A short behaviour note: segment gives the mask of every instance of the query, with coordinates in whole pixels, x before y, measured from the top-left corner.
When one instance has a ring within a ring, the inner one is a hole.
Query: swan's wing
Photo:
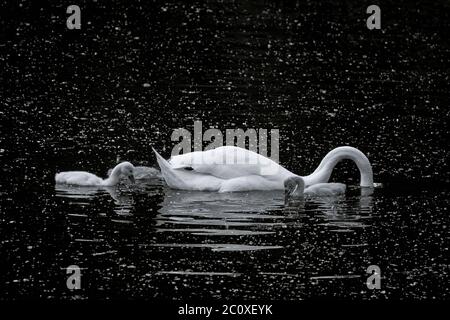
[[[346,189],[346,185],[341,183],[327,183],[329,190],[334,194],[341,194],[345,193]]]
[[[183,168],[174,169],[169,162],[164,159],[154,148],[153,150],[157,158],[157,161],[161,169],[161,173],[168,186],[174,189],[188,190],[209,191],[218,191],[223,180],[214,176],[186,170]]]
[[[140,166],[136,166],[134,169],[134,175],[135,179],[140,180],[138,179],[143,179],[160,178],[161,176],[161,172],[157,169],[152,167]]]
[[[169,162],[173,169],[181,169],[190,168],[199,173],[208,174],[223,179],[229,179],[254,175],[264,176],[278,180],[282,180],[291,173],[272,160],[247,149],[231,146],[224,146],[215,149],[201,152],[202,151],[193,152],[172,157]]]
[[[62,172],[55,175],[55,179],[56,183],[67,184],[86,186],[97,185],[101,184],[102,179],[93,174],[87,172],[81,171],[68,171],[66,172]]]
[[[155,168],[151,167],[143,166],[135,166],[134,169],[134,178],[137,180],[142,180],[156,178],[161,178],[161,174],[159,170]],[[112,173],[112,169],[109,169],[107,173],[108,178]],[[128,178],[122,177],[120,178],[124,179]]]
[[[308,187],[304,190],[305,195],[306,194],[318,196],[330,196],[337,195],[345,193],[346,187],[346,185],[341,183],[318,183]]]

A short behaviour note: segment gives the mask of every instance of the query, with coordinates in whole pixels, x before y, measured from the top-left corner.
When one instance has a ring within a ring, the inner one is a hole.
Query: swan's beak
[[[129,175],[128,178],[134,185],[135,181],[134,175]]]
[[[299,185],[295,185],[295,187],[291,188],[293,187],[287,188],[285,190],[285,196],[290,196],[297,190],[298,186]]]
[[[288,206],[290,197],[289,194],[289,190],[287,189],[285,189],[284,197],[285,203],[286,206],[287,204]]]
[[[294,194],[298,187],[298,184],[296,184],[294,188],[290,193],[290,195]]]
[[[298,186],[296,184],[295,188],[286,188],[285,191],[285,202],[286,204],[290,202],[289,201],[291,197],[291,196],[295,190],[296,190]]]

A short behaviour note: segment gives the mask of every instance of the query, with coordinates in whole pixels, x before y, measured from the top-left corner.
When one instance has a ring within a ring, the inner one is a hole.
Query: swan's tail
[[[162,176],[169,187],[177,189],[180,189],[180,186],[184,184],[182,179],[179,178],[177,174],[176,170],[172,168],[171,164],[166,160],[153,148],[152,149],[156,156],[159,167],[160,167]]]
[[[308,186],[319,183],[327,183],[334,168],[341,160],[348,159],[354,161],[360,172],[360,185],[363,187],[373,187],[373,174],[372,167],[367,157],[359,150],[353,147],[347,146],[339,147],[332,150],[324,157],[319,165],[311,175],[304,177]]]

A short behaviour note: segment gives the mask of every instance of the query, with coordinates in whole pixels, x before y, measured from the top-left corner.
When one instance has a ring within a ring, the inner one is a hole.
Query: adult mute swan
[[[131,182],[135,183],[134,174],[134,167],[131,163],[127,162],[122,162],[115,167],[107,179],[103,179],[91,173],[83,171],[70,171],[58,173],[55,176],[55,180],[57,184],[66,184],[82,186],[113,186],[117,184],[122,176],[127,177]]]
[[[362,152],[355,148],[347,146],[335,148],[326,155],[313,173],[303,177],[295,174],[284,168],[272,160],[249,150],[233,146],[224,146],[212,150],[204,151],[198,151],[175,156],[167,161],[154,150],[162,175],[168,186],[175,189],[205,191],[231,192],[236,191],[265,190],[282,190],[286,188],[285,182],[289,181],[289,186],[294,183],[299,184],[303,182],[304,186],[298,185],[298,190],[306,191],[308,187],[321,183],[327,183],[336,164],[343,159],[349,159],[355,162],[360,172],[360,186],[365,187],[373,187],[373,174],[369,160]],[[301,177],[301,179],[286,180],[294,177]]]

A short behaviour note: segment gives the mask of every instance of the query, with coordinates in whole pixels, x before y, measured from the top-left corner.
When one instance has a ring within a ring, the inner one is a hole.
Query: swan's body
[[[155,151],[162,175],[168,186],[175,189],[205,191],[231,192],[236,191],[265,190],[285,190],[285,181],[290,178],[299,176],[284,168],[272,160],[249,150],[232,146],[224,146],[215,149],[201,152],[195,152],[174,156],[168,162]],[[336,187],[341,190],[343,185],[335,186],[330,185],[326,186],[322,185],[308,190],[309,186],[328,182],[333,169],[338,162],[344,159],[352,159],[357,165],[361,174],[361,187],[373,187],[373,178],[372,169],[368,159],[361,151],[352,147],[338,147],[327,154],[313,173],[307,176],[301,177],[305,185],[301,190],[306,192],[315,193],[325,192],[328,187],[328,191]]]
[[[58,184],[66,184],[82,186],[113,186],[117,184],[122,176],[129,178],[134,183],[134,178],[133,174],[134,170],[134,166],[128,162],[122,162],[115,167],[107,179],[103,179],[91,173],[83,171],[68,171],[55,174],[55,182]]]
[[[317,183],[319,184],[315,184],[308,187],[304,190],[304,194],[308,196],[334,196],[342,194],[344,194],[346,190],[346,185],[341,183]]]
[[[335,196],[339,195],[344,194],[346,189],[346,185],[341,183],[318,183],[305,188],[305,181],[303,177],[297,176],[292,176],[285,180],[284,184],[285,194],[285,203],[289,202],[290,199],[297,200],[302,199],[306,196],[313,197],[324,197]]]
[[[157,169],[152,167],[140,166],[136,166],[134,171],[134,175],[136,180],[142,180],[156,178],[161,178],[161,172]]]
[[[283,181],[293,174],[270,159],[248,150],[236,147],[229,146],[226,146],[202,152],[194,152],[176,156],[167,161],[154,150],[162,175],[168,186],[174,189],[205,191],[229,192],[234,191],[265,190],[283,190]],[[265,174],[263,169],[270,166],[274,168],[277,174]]]
[[[157,169],[152,167],[142,166],[135,166],[134,169],[134,176],[135,180],[144,180],[157,178],[161,178],[161,172]],[[109,169],[108,172],[108,176],[110,176],[112,172],[113,169]]]

